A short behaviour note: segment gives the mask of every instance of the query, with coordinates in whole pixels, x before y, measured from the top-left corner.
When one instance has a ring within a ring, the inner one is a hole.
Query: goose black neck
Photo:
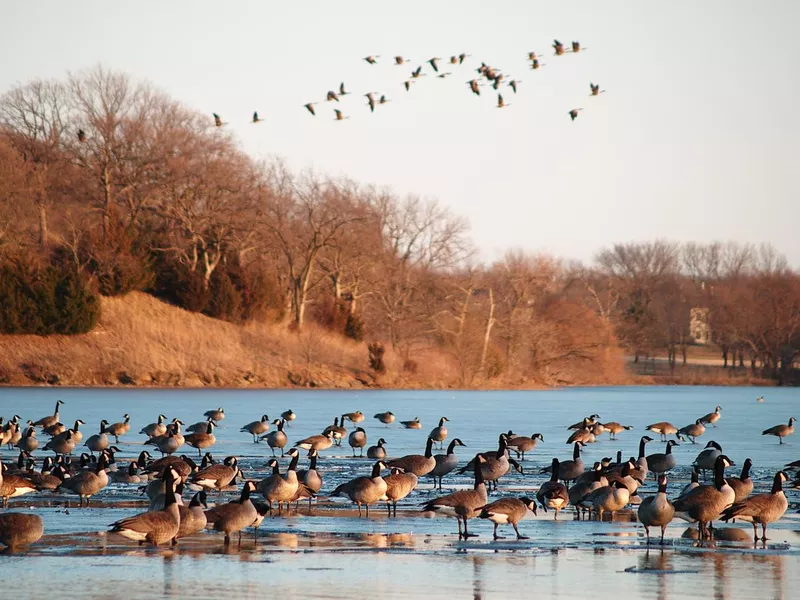
[[[201,505],[200,498],[200,491],[193,496],[189,506],[191,507],[189,508],[196,507],[197,507]]]
[[[54,414],[55,415],[57,415],[59,411],[60,402],[59,404],[58,400],[55,405]]]
[[[481,462],[477,454],[474,460],[474,476],[475,480],[474,485],[474,489],[478,489],[484,482],[481,466]]]
[[[373,479],[380,477],[381,475],[382,466],[380,462],[378,462],[373,465],[371,477],[372,476]]]
[[[76,420],[74,424],[73,430],[76,431],[78,431],[80,426],[80,421],[78,420]]]
[[[106,467],[108,463],[107,462],[106,454],[101,454],[99,459],[97,463],[96,471],[96,474],[100,474]]]
[[[645,455],[645,447],[647,442],[643,437],[641,440],[640,438],[639,449],[639,453],[638,458],[643,458]],[[669,452],[669,447],[668,450]]]
[[[299,460],[299,452],[295,453],[290,462],[288,469],[288,471],[295,471]]]
[[[213,432],[213,424],[210,420],[207,425],[206,433],[208,434],[212,434]]]
[[[20,450],[20,451],[17,463],[17,467],[20,469],[24,468],[25,462],[25,452],[24,450]]]
[[[105,426],[105,422],[101,422],[100,425],[100,434],[101,434],[105,433],[106,429]]]
[[[147,458],[148,454],[144,451],[139,454],[139,456],[137,462],[144,467],[146,466]]]
[[[673,444],[669,443],[668,442],[665,453],[668,455],[669,455],[673,452],[672,451]]]
[[[284,419],[281,419],[277,426],[277,429],[279,432],[283,432],[285,421]]]
[[[131,463],[128,468],[128,473],[131,477],[132,476],[136,475],[136,467],[134,463]]]
[[[666,479],[663,479],[659,481],[659,483],[658,492],[666,494],[667,488],[667,484]]]
[[[447,455],[451,455],[454,454],[454,450],[456,445],[456,443],[454,439],[448,446],[447,453]]]
[[[740,479],[744,480],[750,477],[750,467],[751,469],[750,461],[746,460],[743,466]]]
[[[499,458],[505,454],[507,448],[506,437],[505,435],[501,435],[499,439],[497,457]]]
[[[699,472],[695,469],[693,469],[691,477],[691,482],[694,483],[698,483],[699,481]]]
[[[279,473],[279,465],[277,461],[275,461],[273,465],[273,472],[272,470],[273,475],[278,475]]]
[[[725,484],[724,473],[725,466],[723,461],[718,458],[715,464],[715,486],[718,490],[722,488]]]
[[[580,445],[579,443],[575,443],[573,453],[573,460],[577,461],[579,459],[580,455]]]
[[[442,427],[444,425],[445,421],[445,419],[444,418],[440,418],[439,425],[439,427]]]
[[[772,489],[772,494],[776,494],[782,491],[782,483],[781,472],[778,472],[774,478]]]
[[[428,438],[428,439],[426,443],[425,458],[430,458],[432,455],[432,448],[434,441],[432,438]]]
[[[558,481],[559,471],[559,461],[555,457],[552,461],[551,472],[551,477],[550,481],[554,483]]]
[[[318,455],[314,454],[310,457],[310,470],[316,470],[317,460],[317,456]]]
[[[250,495],[251,492],[250,487],[246,482],[242,490],[239,501],[240,504],[245,502],[249,499]]]
[[[617,464],[621,464],[622,462],[622,452],[621,450],[617,452],[617,456],[616,461]]]

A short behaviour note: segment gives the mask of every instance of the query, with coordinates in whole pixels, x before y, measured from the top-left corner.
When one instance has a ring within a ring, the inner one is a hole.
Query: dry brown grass
[[[14,385],[57,383],[61,385],[90,386],[133,384],[142,386],[221,387],[275,387],[306,386],[342,388],[376,385],[389,388],[460,388],[460,371],[452,356],[435,348],[417,349],[413,357],[417,366],[413,373],[404,371],[402,358],[387,346],[385,356],[386,372],[377,377],[369,370],[366,344],[356,342],[312,325],[298,334],[284,325],[255,323],[240,326],[182,310],[142,293],[132,293],[124,297],[102,299],[102,316],[96,329],[85,335],[40,337],[30,335],[0,336],[0,383]],[[590,374],[583,365],[562,382],[577,384],[626,383],[627,377],[621,357],[608,360]],[[542,388],[541,381],[522,378],[514,380],[499,378],[488,381],[475,379],[470,386],[478,388]]]
[[[0,378],[8,385],[29,385],[56,376],[61,385],[112,385],[129,382],[157,386],[199,386],[210,385],[236,387],[250,386],[283,387],[294,385],[314,385],[324,387],[351,387],[373,382],[373,376],[369,373],[366,346],[310,325],[298,334],[279,324],[251,324],[239,326],[182,310],[142,293],[131,293],[123,298],[102,298],[102,317],[96,329],[86,335],[41,337],[26,335],[0,336]],[[448,387],[457,379],[454,369],[443,356],[429,356],[419,362],[425,366],[412,375],[403,373],[400,358],[386,350],[387,373],[378,378],[378,385],[389,387]]]

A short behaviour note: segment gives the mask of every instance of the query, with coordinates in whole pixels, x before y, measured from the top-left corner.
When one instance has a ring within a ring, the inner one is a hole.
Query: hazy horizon
[[[6,7],[7,25],[0,48],[9,59],[0,72],[0,92],[35,78],[60,78],[98,63],[149,81],[173,97],[204,114],[219,113],[245,149],[256,158],[283,156],[290,165],[439,200],[470,220],[473,238],[483,258],[491,259],[511,247],[589,261],[599,249],[612,243],[663,238],[678,241],[734,240],[744,243],[770,242],[796,267],[800,264],[799,213],[794,170],[800,119],[792,110],[800,88],[793,28],[800,18],[798,3],[782,1],[765,5],[681,1],[656,6],[626,1],[600,7],[591,1],[566,4],[515,2],[487,11],[482,3],[436,4],[409,1],[398,9],[361,1],[339,6],[317,0],[295,5],[249,2],[221,8],[209,2],[141,3],[123,6],[92,1],[73,3],[35,1]],[[485,86],[479,99],[465,85],[482,60],[521,81],[518,95],[506,86],[501,91],[509,107],[498,111],[495,91]],[[323,98],[343,80],[352,93],[338,105],[350,119],[336,123],[330,101],[319,104],[314,118],[302,106]],[[464,51],[472,55],[463,66],[439,65],[453,76],[440,81],[424,61],[435,55],[444,59]],[[554,57],[552,39],[581,40],[586,52]],[[370,114],[362,93],[385,94],[393,101]],[[419,63],[426,74],[407,93],[401,84]],[[544,68],[532,72],[525,57],[531,49],[541,54]],[[398,54],[412,58],[410,65],[393,66],[391,57]],[[590,99],[590,80],[607,92]],[[256,126],[248,122],[255,109],[265,121]],[[369,66],[362,57],[381,54],[378,65]],[[585,108],[573,123],[568,110]]]

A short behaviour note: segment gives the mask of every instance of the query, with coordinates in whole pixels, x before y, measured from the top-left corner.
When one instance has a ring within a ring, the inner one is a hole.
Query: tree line
[[[720,346],[726,365],[743,366],[778,379],[787,379],[800,349],[800,278],[772,248],[735,244],[675,244],[663,241],[617,245],[601,251],[591,266],[513,250],[491,265],[476,262],[466,221],[439,203],[309,171],[294,172],[278,159],[258,161],[245,154],[227,131],[148,84],[98,66],[59,80],[35,80],[17,86],[0,96],[0,258],[3,264],[0,296],[9,299],[0,322],[4,332],[73,333],[90,328],[97,319],[98,303],[76,292],[60,310],[85,311],[81,318],[66,317],[69,326],[24,323],[14,306],[37,306],[52,311],[50,295],[32,293],[45,280],[77,277],[85,288],[108,297],[142,289],[187,309],[234,322],[270,319],[300,330],[310,321],[381,349],[384,343],[402,358],[403,369],[413,371],[427,348],[442,350],[458,368],[462,384],[493,378],[506,382],[573,383],[615,380],[622,351],[641,357],[665,351],[674,366],[692,343],[690,311],[702,307],[714,342]]]

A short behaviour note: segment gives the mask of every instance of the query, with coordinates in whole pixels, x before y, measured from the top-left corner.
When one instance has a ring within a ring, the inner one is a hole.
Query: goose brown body
[[[10,513],[0,514],[0,543],[8,547],[12,551],[20,547],[27,546],[39,540],[43,534],[43,521],[40,515],[16,512],[8,512]]]

